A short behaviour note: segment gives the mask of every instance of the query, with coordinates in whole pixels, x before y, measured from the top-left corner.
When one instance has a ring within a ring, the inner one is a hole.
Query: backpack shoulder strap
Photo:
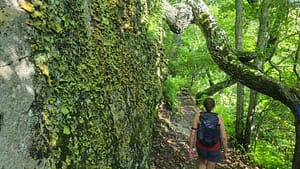
[[[205,115],[209,113],[206,112],[200,112],[199,115],[199,123],[201,119],[201,116],[207,116]]]
[[[213,112],[210,113],[212,114],[216,117],[218,118],[219,121],[219,115],[217,113]]]
[[[218,124],[216,125],[220,126],[220,124],[219,115],[217,113],[211,112],[214,114],[218,121]]]

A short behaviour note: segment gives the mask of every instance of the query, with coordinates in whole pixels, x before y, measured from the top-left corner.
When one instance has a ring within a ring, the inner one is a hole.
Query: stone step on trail
[[[194,97],[189,95],[184,95],[186,94],[182,93],[178,96],[178,100],[179,100],[181,105],[181,109],[180,111],[183,115],[183,117],[174,121],[173,122],[174,125],[179,132],[187,136],[189,136],[192,123],[194,116],[194,114],[198,111],[199,111],[197,106],[196,106]]]

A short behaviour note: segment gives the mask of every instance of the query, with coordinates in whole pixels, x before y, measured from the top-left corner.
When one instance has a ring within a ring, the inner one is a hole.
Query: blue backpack
[[[216,113],[211,113],[203,112],[200,114],[198,127],[197,132],[197,139],[204,145],[208,147],[211,147],[218,143],[218,142],[220,139],[220,128],[218,116]]]

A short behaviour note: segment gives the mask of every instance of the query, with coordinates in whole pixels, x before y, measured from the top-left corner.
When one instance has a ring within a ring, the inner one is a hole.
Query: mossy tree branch
[[[202,96],[207,95],[209,96],[214,94],[221,90],[233,85],[234,84],[237,82],[235,80],[230,78],[231,79],[227,79],[223,81],[219,82],[215,84],[214,84],[208,88],[196,94],[196,100],[202,99],[201,98]]]
[[[213,59],[223,71],[235,79],[248,87],[278,100],[290,108],[295,110],[295,107],[300,100],[298,93],[294,93],[291,87],[282,82],[268,76],[255,67],[250,65],[249,61],[257,57],[257,53],[241,52],[235,51],[231,45],[225,32],[218,24],[209,10],[208,6],[201,0],[189,0],[183,3],[171,5],[164,1],[164,8],[166,12],[166,18],[169,26],[174,33],[182,33],[187,28],[189,24],[195,24],[200,27],[204,36],[205,36],[208,49]]]

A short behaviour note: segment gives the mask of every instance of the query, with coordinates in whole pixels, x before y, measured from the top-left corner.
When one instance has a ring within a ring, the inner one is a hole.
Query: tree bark
[[[203,95],[207,95],[210,96],[221,90],[233,85],[234,83],[235,85],[236,81],[232,79],[228,79],[223,81],[222,81],[218,83],[214,84],[208,88],[204,90],[203,91],[196,94],[196,100],[199,100]]]
[[[260,24],[256,49],[257,53],[263,54],[261,56],[265,53],[267,41],[268,34],[269,10],[269,0],[264,0],[262,3],[260,19]],[[247,117],[246,124],[244,139],[244,143],[243,146],[247,153],[251,145],[252,129],[253,124],[255,120],[257,102],[258,102],[259,93],[251,88],[250,93],[250,98]],[[255,58],[256,66],[261,72],[264,72],[265,57],[259,57]]]
[[[244,115],[244,85],[239,82],[237,84],[237,92],[236,111],[236,118],[235,129],[236,147],[243,144],[243,135],[244,127],[243,123]],[[235,30],[235,44],[236,48],[238,51],[242,51],[243,49],[243,44],[242,27],[243,21],[242,23],[243,1],[241,0],[236,0],[236,4],[235,2],[236,7],[236,11]]]
[[[245,152],[249,152],[248,151],[251,145],[252,127],[255,119],[256,109],[258,97],[259,93],[251,89],[250,94],[250,99],[248,108],[248,112],[246,121],[246,125],[244,133],[243,147],[245,151]]]

